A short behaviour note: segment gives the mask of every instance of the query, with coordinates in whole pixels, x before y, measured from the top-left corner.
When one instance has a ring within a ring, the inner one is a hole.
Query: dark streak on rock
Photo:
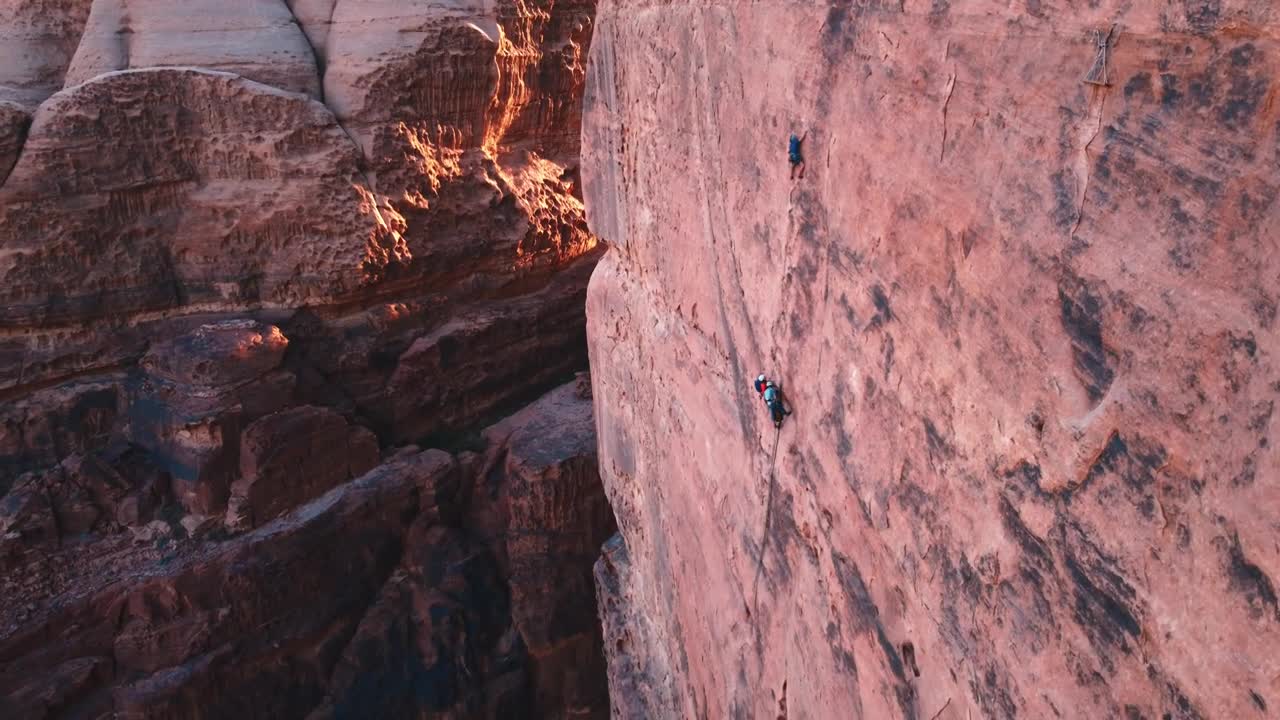
[[[1161,93],[1160,100],[1162,108],[1168,111],[1175,110],[1179,105],[1183,97],[1183,93],[1178,88],[1179,79],[1176,75],[1169,73],[1161,73]]]
[[[982,675],[980,683],[977,676],[972,676],[970,680],[970,688],[979,704],[983,708],[985,717],[1014,718],[1019,717],[1018,708],[1008,690],[1012,683],[1006,678],[1001,678],[994,667],[988,667]]]
[[[1155,470],[1165,464],[1168,452],[1158,444],[1135,435],[1128,441],[1117,432],[1113,432],[1104,448],[1087,472],[1084,481],[1077,487],[1067,491],[1065,495],[1068,501],[1107,474],[1115,474],[1141,498],[1146,496],[1149,489],[1155,482]]]
[[[886,334],[883,344],[884,362],[884,381],[888,384],[895,359],[895,343],[892,336]]]
[[[891,671],[897,680],[894,690],[899,704],[905,716],[913,717],[913,691],[907,680],[905,667],[894,645],[889,639],[879,615],[879,610],[872,598],[859,569],[856,564],[843,554],[833,551],[832,558],[835,570],[844,587],[849,610],[857,632],[873,634]]]
[[[1244,595],[1251,609],[1251,613],[1254,618],[1261,618],[1268,609],[1275,620],[1280,623],[1280,607],[1272,581],[1259,567],[1248,560],[1242,548],[1238,535],[1233,535],[1227,553],[1226,573],[1229,581],[1229,588]]]
[[[1051,216],[1056,225],[1063,230],[1070,230],[1075,224],[1078,208],[1075,196],[1074,177],[1066,170],[1061,170],[1050,176],[1054,200],[1054,206]]]
[[[932,421],[928,418],[923,418],[922,420],[927,442],[931,456],[938,456],[944,458],[951,458],[954,454],[954,450],[946,440],[940,433]]]
[[[1023,558],[1044,573],[1054,573],[1054,560],[1046,544],[1032,532],[1025,524],[1016,509],[1008,499],[1001,497],[999,510],[1003,526],[1006,531],[1017,543],[1023,551]]]
[[[1061,309],[1061,322],[1071,341],[1076,373],[1092,401],[1096,403],[1102,399],[1110,387],[1115,375],[1108,351],[1103,342],[1102,329],[1102,302],[1083,280],[1067,276],[1059,286],[1059,298]]]
[[[1251,75],[1246,69],[1253,64],[1256,57],[1261,54],[1252,43],[1235,48],[1230,54],[1230,78],[1225,100],[1218,110],[1218,119],[1229,128],[1239,129],[1255,116],[1269,89],[1268,74]]]
[[[1136,93],[1150,94],[1152,87],[1152,78],[1150,74],[1145,72],[1141,72],[1135,74],[1126,84],[1123,90],[1125,98],[1132,98]]]
[[[1042,472],[1039,465],[1023,460],[1012,468],[1004,473],[1003,477],[1007,480],[1016,480],[1016,483],[1011,483],[1007,486],[1012,490],[1018,499],[1022,499],[1029,492],[1035,497],[1043,500],[1049,498],[1050,494],[1045,492],[1039,484],[1042,477]]]
[[[859,325],[856,313],[850,303],[846,294],[842,292],[837,301],[843,313],[846,320],[849,324],[851,329],[856,333],[859,329]]]
[[[1092,544],[1083,530],[1073,523],[1063,528],[1065,544],[1069,547],[1063,557],[1069,578],[1074,585],[1074,618],[1087,634],[1105,665],[1110,668],[1111,662],[1106,653],[1111,648],[1118,648],[1128,655],[1131,651],[1130,640],[1142,635],[1134,588],[1116,571],[1116,563]]]
[[[879,327],[895,319],[887,296],[884,289],[881,285],[877,284],[872,287],[870,291],[872,299],[877,311],[875,316],[869,321],[869,326]]]
[[[1221,14],[1221,5],[1220,0],[1183,0],[1184,13],[1186,20],[1193,30],[1202,34],[1212,31],[1216,26]]]

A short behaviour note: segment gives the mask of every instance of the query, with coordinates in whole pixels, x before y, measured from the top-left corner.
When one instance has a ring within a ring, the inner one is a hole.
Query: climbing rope
[[[751,611],[754,613],[757,607],[758,593],[758,585],[767,552],[774,493],[776,485],[776,460],[780,439],[781,426],[775,428],[775,440],[771,455],[768,494],[766,504],[766,510],[758,560],[753,582]]]

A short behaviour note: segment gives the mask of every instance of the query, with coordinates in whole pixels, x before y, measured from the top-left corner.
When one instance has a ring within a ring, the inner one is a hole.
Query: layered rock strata
[[[591,228],[614,244],[592,278],[587,313],[602,470],[622,530],[599,569],[616,717],[1127,718],[1266,717],[1279,703],[1276,521],[1280,515],[1273,410],[1280,392],[1276,311],[1280,266],[1271,248],[1279,207],[1276,16],[1268,2],[1102,3],[780,3],[603,1],[596,23],[586,101],[584,180]],[[795,412],[777,434],[749,382],[760,371],[779,381]],[[788,180],[787,140],[803,134],[804,179]]]
[[[5,597],[16,599],[0,612],[0,692],[10,717],[95,717],[112,713],[131,717],[216,716],[343,718],[368,717],[605,717],[609,710],[600,633],[595,620],[591,568],[601,543],[616,530],[596,469],[590,399],[579,392],[586,380],[564,386],[485,432],[483,453],[403,449],[353,480],[346,477],[377,461],[353,446],[367,442],[367,431],[345,429],[332,411],[301,407],[264,417],[246,428],[240,441],[244,474],[233,487],[233,504],[252,531],[236,534],[243,524],[179,521],[163,475],[136,449],[71,457],[46,474],[25,476],[0,505]]]
[[[5,568],[0,594],[0,706],[16,717],[178,716],[315,717],[597,717],[607,711],[599,632],[593,622],[589,548],[614,531],[594,468],[588,400],[543,402],[565,431],[514,418],[487,442],[476,431],[526,406],[585,367],[584,289],[600,253],[587,229],[577,178],[578,122],[594,3],[545,0],[458,4],[322,2],[247,0],[225,3],[18,0],[0,8],[0,558]],[[545,457],[507,446],[507,435],[533,445],[559,449]],[[481,472],[499,499],[472,501]]]

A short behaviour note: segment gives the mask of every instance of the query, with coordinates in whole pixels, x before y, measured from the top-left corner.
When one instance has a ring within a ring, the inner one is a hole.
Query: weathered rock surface
[[[1264,717],[1279,704],[1276,517],[1280,517],[1273,411],[1280,389],[1276,308],[1280,263],[1271,248],[1280,184],[1275,76],[1280,59],[1275,13],[1268,2],[1118,3],[659,3],[610,0],[600,5],[588,84],[583,178],[592,229],[616,244],[594,273],[587,306],[602,470],[624,542],[600,568],[617,717],[1108,717],[1153,718]],[[796,412],[776,436],[749,384],[760,371],[780,379]],[[1105,87],[1080,82],[1096,60],[1095,32],[1117,24]],[[805,132],[806,177],[788,182],[787,136]]]
[[[93,0],[5,0],[0,6],[0,102],[10,101],[31,109],[63,86],[65,73],[79,43]]]
[[[138,364],[141,372],[131,384],[122,435],[146,450],[170,474],[175,499],[189,512],[203,517],[222,513],[226,506],[232,481],[249,476],[243,473],[245,461],[255,471],[259,465],[240,451],[241,436],[255,419],[286,407],[292,402],[295,380],[293,373],[281,368],[288,342],[278,328],[249,320],[229,320],[203,324],[188,333],[154,343]]]
[[[512,620],[530,655],[534,694],[534,716],[542,718],[604,717],[608,714],[609,700],[603,657],[601,629],[596,613],[592,568],[604,541],[616,532],[616,524],[599,478],[588,376],[564,386],[484,432],[491,450],[475,499],[477,531],[492,537],[509,582]]]
[[[30,121],[30,116],[21,105],[14,102],[0,100],[0,186],[4,182],[17,159],[24,141],[27,127]]]
[[[571,383],[485,432],[488,444],[482,456],[407,449],[354,481],[341,477],[368,456],[367,431],[350,428],[332,411],[303,407],[265,416],[245,429],[240,446],[245,473],[232,500],[257,528],[243,535],[209,534],[193,539],[173,522],[163,474],[142,463],[139,450],[69,461],[42,477],[25,476],[0,504],[0,562],[5,567],[3,597],[22,599],[0,608],[0,695],[13,717],[76,717],[115,713],[132,717],[219,716],[343,718],[360,717],[606,717],[608,698],[590,569],[602,540],[615,530],[596,467],[590,401]],[[132,532],[110,533],[107,523],[130,527]],[[287,513],[273,519],[270,515],[292,501]]]
[[[496,486],[558,488],[557,503],[511,511],[496,500],[472,511],[475,475],[511,453],[497,446],[451,458],[416,447],[471,447],[481,429],[569,379],[586,365],[584,308],[587,279],[601,253],[586,227],[577,174],[580,102],[594,2],[499,0],[467,9],[452,3],[347,3],[270,0],[219,2],[0,0],[0,567],[0,715],[20,717],[306,717],[599,717],[607,711],[587,547],[613,531],[591,457],[577,455],[591,440],[550,443],[567,454],[492,475]],[[481,66],[496,80],[482,88],[434,82]],[[479,46],[453,29],[463,15],[491,38]],[[546,565],[551,589],[512,569]],[[540,520],[546,523],[547,544],[522,542]],[[476,134],[463,135],[455,118],[481,118]],[[329,72],[347,92],[323,97]],[[592,429],[586,415],[573,419],[572,432]]]
[[[5,280],[0,315],[8,325],[51,326],[191,306],[226,311],[257,304],[286,307],[349,293],[379,277],[393,260],[379,244],[389,233],[358,183],[358,154],[325,107],[312,100],[227,74],[195,69],[155,69],[110,73],[55,95],[37,109],[21,156],[0,192],[0,270]],[[104,152],[99,140],[110,137],[112,151]]]
[[[585,304],[585,283],[592,266],[583,264],[565,271],[561,281],[524,299],[478,306],[414,341],[399,357],[395,368],[376,396],[360,400],[371,416],[382,420],[393,436],[403,440],[417,439],[467,425],[472,419],[491,415],[496,410],[527,399],[529,388],[546,387],[584,365],[585,331],[582,325],[569,321]],[[565,348],[563,352],[547,352],[548,348]],[[421,412],[424,407],[434,408],[428,415]]]
[[[280,0],[184,0],[179,5],[170,0],[95,0],[75,55],[67,71],[65,85],[77,85],[105,72],[163,66],[192,66],[233,73],[271,86],[319,97],[320,78],[312,49],[289,8]]]
[[[326,408],[299,406],[265,416],[247,426],[240,437],[240,476],[231,486],[227,523],[231,527],[254,527],[337,486],[361,475],[379,463],[378,439],[369,431],[359,426],[352,426],[339,414]]]

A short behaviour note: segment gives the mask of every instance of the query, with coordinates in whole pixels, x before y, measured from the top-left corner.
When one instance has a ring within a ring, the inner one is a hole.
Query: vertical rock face
[[[0,192],[0,241],[8,253],[0,269],[7,283],[0,300],[3,319],[14,325],[64,325],[95,318],[121,317],[194,305],[229,311],[256,302],[284,307],[343,295],[369,283],[385,270],[388,260],[378,243],[390,236],[359,183],[358,152],[321,104],[229,74],[192,69],[152,69],[107,74],[53,96],[36,111],[20,158]],[[111,138],[111,147],[104,150],[94,138]]]
[[[233,73],[275,87],[316,96],[319,92],[319,79],[314,52],[288,7],[279,0],[189,0],[178,5],[170,0],[95,0],[75,55],[64,79],[67,86],[81,83],[107,71],[163,66],[192,66]]]
[[[616,244],[593,276],[587,308],[602,470],[622,533],[598,568],[616,717],[1264,717],[1280,703],[1275,528],[1279,507],[1273,414],[1280,386],[1275,308],[1280,266],[1270,247],[1280,185],[1274,13],[1267,2],[1058,5],[1050,3],[650,3],[613,0],[601,3],[587,83],[584,178],[592,229]],[[776,434],[749,383],[760,371],[781,382],[794,413]],[[1107,86],[1081,82],[1098,61],[1098,37],[1114,26],[1106,51]],[[787,140],[803,134],[804,178],[788,181]]]
[[[29,115],[19,104],[9,101],[0,101],[0,184],[2,184],[16,161],[22,146],[30,119]]]
[[[491,446],[501,450],[490,454],[483,485],[476,489],[477,526],[495,528],[510,585],[512,620],[532,657],[535,716],[545,718],[568,718],[606,715],[610,704],[604,666],[594,660],[603,657],[602,638],[596,614],[592,569],[602,544],[618,529],[599,478],[588,377],[581,377],[576,385],[566,385],[484,432]]]
[[[0,101],[14,102],[31,109],[63,86],[65,74],[79,43],[93,0],[5,0],[0,6]]]
[[[0,706],[3,717],[602,717],[609,709],[590,569],[596,547],[615,530],[596,470],[590,401],[565,390],[483,435],[478,432],[567,381],[586,364],[584,308],[587,280],[600,254],[586,226],[577,173],[581,99],[594,2],[499,0],[477,4],[248,0],[225,2],[0,0]]]

